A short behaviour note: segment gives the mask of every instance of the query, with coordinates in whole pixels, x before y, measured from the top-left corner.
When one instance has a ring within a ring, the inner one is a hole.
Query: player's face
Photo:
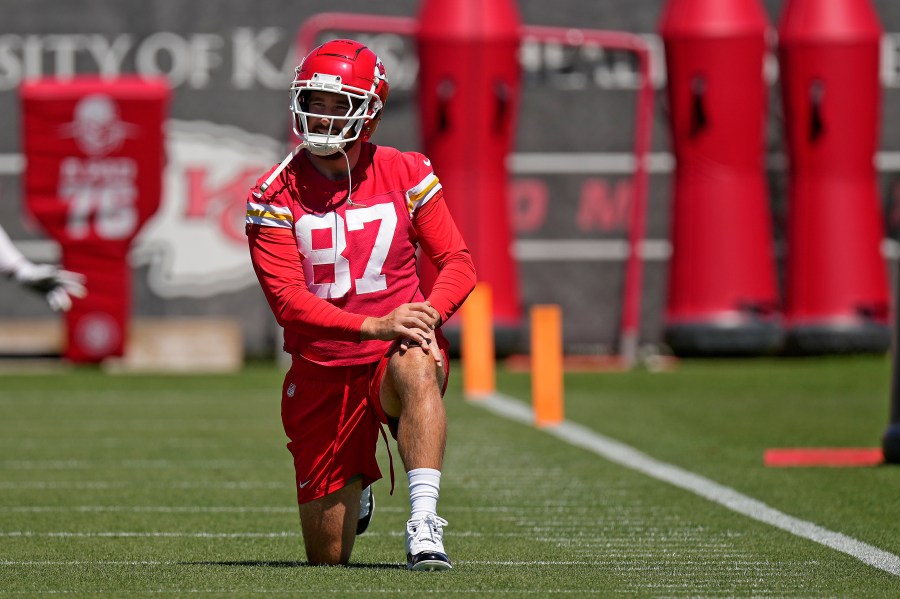
[[[343,129],[347,122],[346,119],[332,117],[345,117],[349,115],[352,108],[350,100],[342,94],[319,91],[310,91],[307,108],[309,112],[319,116],[309,118],[310,133],[321,134],[336,133]]]

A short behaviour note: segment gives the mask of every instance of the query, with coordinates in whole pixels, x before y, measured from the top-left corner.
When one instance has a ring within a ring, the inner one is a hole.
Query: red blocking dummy
[[[882,31],[869,0],[788,0],[779,26],[781,86],[790,163],[789,182],[785,319],[788,350],[799,353],[883,352],[890,346],[887,267],[880,250],[884,232],[874,161],[880,116],[879,47]]]
[[[779,316],[771,219],[764,173],[764,137],[768,90],[763,73],[769,25],[762,6],[755,0],[670,0],[664,11],[660,28],[666,51],[671,142],[676,157],[671,224],[672,253],[665,321],[665,340],[677,355],[759,354],[779,348],[783,335]]]
[[[419,80],[421,129],[425,154],[434,162],[435,173],[441,181],[449,208],[473,256],[479,280],[491,285],[497,350],[516,344],[522,315],[517,265],[511,252],[511,220],[508,205],[508,171],[505,163],[513,146],[520,90],[520,68],[518,54],[520,39],[520,18],[514,0],[425,0],[419,14],[420,27],[417,38],[420,66]],[[433,267],[419,262],[427,286],[433,279]]]
[[[87,297],[73,299],[72,309],[66,313],[67,338],[64,356],[74,362],[95,362],[124,354],[131,308],[131,271],[127,260],[130,244],[146,221],[156,212],[160,204],[164,158],[163,128],[170,91],[166,81],[125,77],[106,81],[96,77],[80,77],[69,80],[40,79],[24,83],[21,89],[24,152],[26,157],[24,193],[28,210],[51,237],[61,244],[63,268],[86,275]]]

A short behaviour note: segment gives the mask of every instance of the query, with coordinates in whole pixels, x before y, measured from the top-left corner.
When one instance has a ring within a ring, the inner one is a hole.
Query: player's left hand
[[[443,357],[437,343],[434,330],[431,330],[423,342],[419,342],[408,338],[401,338],[399,345],[399,352],[401,356],[411,349],[418,347],[424,352],[431,355],[437,365],[442,366]]]
[[[44,295],[51,308],[56,311],[68,311],[72,305],[71,297],[81,298],[86,296],[87,290],[85,286],[86,278],[81,274],[61,269],[54,265],[29,263],[22,266],[14,275],[16,280],[24,286]]]

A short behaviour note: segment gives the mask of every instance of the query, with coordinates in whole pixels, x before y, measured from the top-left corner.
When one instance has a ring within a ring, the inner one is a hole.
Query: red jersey
[[[476,282],[472,259],[443,199],[443,191],[427,157],[364,142],[350,179],[330,180],[317,171],[304,151],[297,155],[260,197],[258,189],[268,174],[261,177],[248,198],[246,223],[252,262],[268,301],[279,323],[285,328],[285,350],[315,363],[338,366],[378,361],[391,342],[376,340],[360,341],[361,325],[367,316],[384,316],[403,303],[425,301],[416,270],[416,253],[420,247],[438,269],[437,279],[428,299],[445,321],[462,303]]]

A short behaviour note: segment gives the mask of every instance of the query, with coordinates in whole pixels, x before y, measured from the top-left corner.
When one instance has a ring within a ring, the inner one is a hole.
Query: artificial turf
[[[351,568],[312,568],[305,564],[293,489],[293,472],[279,420],[280,368],[260,363],[233,375],[110,375],[90,368],[0,375],[0,596],[168,596],[467,596],[484,597],[594,596],[895,597],[900,589],[900,578],[844,554],[737,514],[705,499],[610,462],[532,427],[498,418],[460,395],[458,362],[446,400],[451,429],[438,512],[449,521],[445,539],[455,567],[447,573],[410,573],[403,568],[403,530],[408,508],[405,480],[400,469],[393,497],[386,479],[375,485],[378,508],[369,532],[358,539]],[[887,421],[891,373],[887,357],[848,358],[681,361],[671,372],[575,373],[566,375],[565,417],[657,458],[729,486],[786,513],[897,554],[900,550],[899,467],[841,468],[765,468],[761,453],[770,446],[876,446]],[[528,403],[530,377],[499,369],[497,390]],[[380,462],[386,472],[388,456],[380,445]]]

